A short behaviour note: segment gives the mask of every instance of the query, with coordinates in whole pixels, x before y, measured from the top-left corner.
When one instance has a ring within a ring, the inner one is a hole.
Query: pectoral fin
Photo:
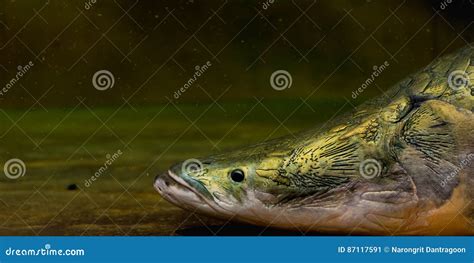
[[[453,190],[460,184],[462,175],[469,175],[468,167],[464,171],[459,167],[461,162],[471,154],[474,146],[472,133],[473,121],[473,116],[472,112],[462,109],[458,109],[452,105],[441,101],[432,100],[424,103],[411,114],[403,124],[401,131],[401,140],[404,145],[399,158],[400,163],[408,172],[412,177],[417,187],[419,197],[434,200],[438,206],[451,197]]]

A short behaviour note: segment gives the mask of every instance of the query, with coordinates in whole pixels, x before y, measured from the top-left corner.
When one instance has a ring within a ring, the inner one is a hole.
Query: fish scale
[[[266,226],[270,225],[283,228],[341,234],[437,234],[460,235],[474,234],[474,168],[474,136],[473,97],[474,71],[474,47],[468,46],[457,52],[437,58],[430,65],[398,82],[382,96],[360,105],[352,112],[344,114],[322,126],[308,131],[204,158],[201,176],[182,174],[181,163],[174,166],[167,172],[156,179],[155,186],[163,195],[178,205],[187,208],[201,204],[196,209],[206,214]],[[181,188],[175,186],[168,191],[163,183],[170,178],[184,178],[172,182],[184,184]],[[232,180],[234,171],[240,176],[238,181]],[[185,203],[194,195],[193,204]],[[194,189],[191,185],[197,185],[200,189]]]

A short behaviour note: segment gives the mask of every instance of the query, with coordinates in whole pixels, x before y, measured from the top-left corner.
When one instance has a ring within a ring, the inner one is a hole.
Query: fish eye
[[[231,179],[235,182],[242,182],[244,180],[245,176],[244,172],[240,169],[235,169],[231,171],[230,174]]]

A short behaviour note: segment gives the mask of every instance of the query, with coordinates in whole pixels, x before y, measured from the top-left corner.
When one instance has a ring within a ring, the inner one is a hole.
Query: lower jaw
[[[181,208],[192,212],[196,212],[216,217],[221,217],[221,214],[216,209],[213,205],[209,204],[211,201],[206,200],[198,193],[194,190],[189,185],[185,185],[184,181],[182,182],[176,179],[176,175],[171,175],[169,172],[157,178],[155,184],[155,189],[159,192],[162,197],[171,203]],[[165,186],[164,180],[168,180],[168,186]],[[167,178],[163,178],[164,175]],[[175,190],[171,189],[175,188]]]

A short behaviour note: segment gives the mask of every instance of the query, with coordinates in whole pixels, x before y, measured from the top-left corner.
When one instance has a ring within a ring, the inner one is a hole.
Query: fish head
[[[279,176],[282,159],[277,153],[268,151],[272,146],[266,143],[237,150],[218,155],[203,158],[191,159],[175,164],[167,171],[156,177],[154,185],[156,190],[167,200],[174,204],[187,210],[199,212],[222,218],[231,218],[253,223],[266,220],[259,220],[263,213],[273,213],[272,206],[277,206],[282,197],[296,190],[288,187],[283,178]]]

